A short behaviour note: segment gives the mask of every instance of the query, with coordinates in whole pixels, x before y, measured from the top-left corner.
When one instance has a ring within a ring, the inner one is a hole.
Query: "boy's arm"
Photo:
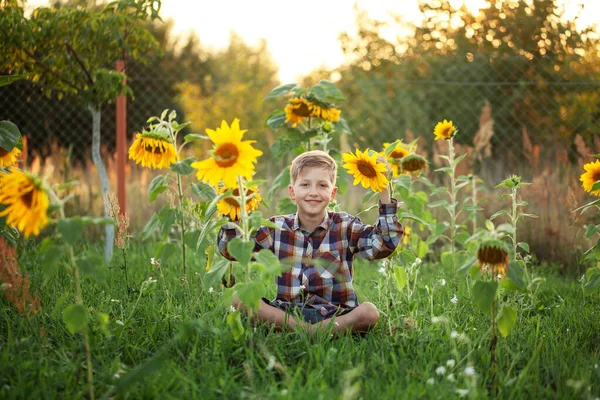
[[[217,239],[218,248],[221,254],[226,258],[230,260],[235,260],[229,253],[227,247],[228,243],[235,238],[241,238],[242,236],[236,226],[238,223],[230,221],[222,226],[218,234]],[[270,229],[266,227],[261,227],[254,238],[255,243],[255,247],[254,251],[258,251],[263,248],[272,250],[273,240]]]
[[[348,228],[348,238],[349,246],[353,254],[357,254],[362,257],[371,260],[384,258],[392,254],[401,241],[404,234],[404,229],[397,216],[398,206],[397,200],[392,198],[388,205],[382,201],[379,202],[379,213],[378,222],[374,225],[366,225],[361,222],[359,218],[353,217],[350,222]]]

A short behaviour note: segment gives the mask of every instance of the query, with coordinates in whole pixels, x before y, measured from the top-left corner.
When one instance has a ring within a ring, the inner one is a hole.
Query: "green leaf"
[[[217,195],[217,194],[213,187],[201,181],[191,184],[192,191],[199,197],[203,199],[209,200],[213,200]]]
[[[412,220],[424,225],[428,230],[429,228],[429,224],[424,220],[413,214],[409,212],[401,211],[401,214],[400,219],[403,220],[405,219]]]
[[[510,213],[506,210],[499,210],[499,211],[493,214],[489,219],[490,221],[495,219],[496,218],[501,215],[508,214]]]
[[[598,226],[594,225],[588,225],[584,234],[585,238],[589,239],[598,233]]]
[[[450,175],[452,173],[453,169],[450,167],[445,167],[441,168],[435,169],[436,172],[444,172]]]
[[[473,299],[476,307],[483,312],[487,313],[491,311],[492,304],[496,296],[498,287],[498,282],[494,281],[485,281],[477,280],[473,288]]]
[[[288,198],[283,198],[285,199],[281,199],[278,203],[278,210],[279,214],[285,215],[290,214],[294,214],[297,210],[297,206],[292,200]]]
[[[104,263],[102,257],[94,255],[88,255],[78,260],[77,261],[77,265],[80,270],[82,274],[92,279],[96,282],[101,284],[107,282],[109,273]]]
[[[230,189],[214,198],[209,204],[207,208],[205,213],[205,217],[208,218],[212,217],[212,216],[216,210],[217,205],[219,201],[223,199],[231,196],[233,192],[234,191]]]
[[[83,305],[79,304],[72,304],[65,307],[63,314],[63,320],[67,327],[68,331],[72,334],[79,332],[84,328],[87,321],[88,315],[87,309]]]
[[[298,147],[302,145],[308,138],[295,129],[289,129],[282,134],[278,135],[275,140],[271,147],[271,154],[274,162],[279,162],[284,155]]]
[[[285,122],[286,118],[286,114],[284,110],[277,110],[273,112],[267,117],[265,124],[265,125],[275,131],[277,131]]]
[[[253,250],[255,246],[255,241],[244,241],[239,238],[234,238],[228,243],[227,247],[229,254],[235,258],[242,266],[246,267],[252,258]]]
[[[260,281],[254,281],[252,282],[242,283],[235,286],[238,295],[240,300],[245,306],[254,311],[257,311],[260,305],[261,298],[266,295],[266,287],[264,283]]]
[[[418,243],[416,251],[418,259],[419,258],[424,259],[429,249],[429,245],[424,242],[422,240]]]
[[[393,277],[396,284],[397,289],[400,291],[406,286],[407,282],[407,277],[406,272],[404,267],[400,266],[394,266],[393,269],[394,272]]]
[[[329,81],[325,80],[320,80],[318,84],[319,85],[324,89],[326,97],[330,100],[334,102],[340,102],[345,100],[345,98],[342,93],[335,85],[335,84]]]
[[[441,255],[441,263],[443,267],[449,271],[452,271],[453,256],[452,252],[443,252]]]
[[[456,157],[454,162],[455,164],[456,165],[457,165],[466,157],[467,153],[465,153],[460,156]]]
[[[292,84],[287,84],[281,85],[277,87],[270,91],[264,99],[266,100],[267,99],[280,97],[286,95],[295,88],[297,87],[297,83],[290,83]]]
[[[583,288],[584,292],[584,295],[589,295],[595,292],[600,286],[600,274],[595,274],[591,276],[591,277],[585,284]]]
[[[190,165],[197,160],[196,159],[195,157],[191,157],[183,160],[181,160],[176,163],[170,165],[170,169],[176,173],[180,175],[185,176],[192,174],[194,172],[194,168]]]
[[[473,205],[465,205],[464,207],[463,205],[463,210],[466,211],[481,211],[485,210],[481,207]]]
[[[518,290],[523,290],[526,286],[526,276],[522,261],[513,261],[509,263],[507,272],[505,280],[508,279],[515,285]]]
[[[239,312],[235,311],[228,314],[227,317],[227,322],[232,332],[233,336],[236,341],[242,337],[244,333],[244,329]]]
[[[59,262],[64,253],[63,246],[59,246],[55,244],[51,238],[47,238],[42,241],[40,247],[41,263],[41,267],[43,274],[43,282],[45,283],[53,276],[54,276],[59,266]]]
[[[210,137],[206,135],[194,133],[190,134],[187,134],[184,138],[184,142],[188,142],[198,140],[210,140]]]
[[[290,183],[290,168],[291,167],[287,166],[280,172],[273,182],[271,188],[269,189],[268,196],[269,201],[271,201],[274,194],[279,190],[283,188],[287,188]]]
[[[19,130],[15,124],[9,121],[0,121],[0,147],[9,152],[13,150],[17,146],[21,139],[21,134]]]
[[[162,209],[159,211],[158,215],[160,222],[160,226],[162,237],[165,238],[171,231],[176,219],[177,213],[175,209],[171,209],[168,205],[164,205]]]
[[[157,197],[161,193],[167,190],[168,186],[166,185],[168,182],[168,175],[163,176],[158,174],[151,182],[149,186],[149,202],[152,203]]]
[[[58,221],[57,226],[58,230],[64,239],[68,244],[73,245],[82,237],[84,225],[81,218],[73,217],[74,218],[62,219]]]
[[[16,81],[26,78],[29,75],[23,74],[19,74],[21,75],[4,75],[0,76],[0,87],[8,85]]]
[[[403,258],[407,265],[412,265],[415,261],[417,257],[416,256],[413,252],[407,249],[402,249],[401,251],[400,249],[399,255]]]
[[[522,213],[518,213],[518,218],[522,217],[537,218],[538,218],[538,216],[534,214]]]
[[[596,181],[595,182],[592,186],[592,187],[589,191],[590,193],[593,192],[600,190],[600,180]]]
[[[440,200],[438,201],[437,201],[427,204],[427,207],[432,208],[440,207],[441,206],[445,207],[449,206],[449,204],[447,200]]]
[[[506,305],[503,305],[502,309],[498,318],[498,328],[500,332],[503,337],[507,337],[510,332],[514,326],[517,318],[517,314],[515,310]]]
[[[161,222],[158,214],[154,213],[144,228],[141,234],[141,237],[142,241],[149,239],[156,229],[160,226],[160,222]]]
[[[516,244],[518,245],[517,246],[521,248],[527,252],[528,253],[530,252],[528,243],[524,242],[520,242]]]

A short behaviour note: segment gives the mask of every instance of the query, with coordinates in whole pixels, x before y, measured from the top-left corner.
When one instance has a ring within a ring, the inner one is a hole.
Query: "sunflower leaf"
[[[514,326],[517,318],[517,314],[515,310],[506,305],[503,305],[502,309],[498,318],[498,328],[500,332],[503,337],[507,337],[510,332]]]
[[[600,180],[599,180],[594,183],[589,191],[590,192],[594,192],[598,190],[600,190]]]
[[[473,288],[473,299],[476,307],[482,311],[486,313],[490,312],[492,305],[497,293],[498,286],[498,282],[494,281],[485,281],[477,280]]]
[[[284,110],[276,110],[269,115],[265,123],[265,126],[270,128],[275,131],[277,131],[285,122],[286,118],[286,114]]]
[[[506,210],[500,210],[492,215],[489,219],[490,221],[493,220],[499,216],[504,214],[508,214],[510,213]]]
[[[13,123],[9,121],[0,121],[0,147],[9,152],[13,150],[18,144],[21,139],[21,134],[17,126]]]
[[[186,176],[191,174],[194,172],[194,168],[190,165],[197,160],[196,159],[195,157],[191,157],[186,159],[178,161],[178,162],[170,165],[170,169],[176,173],[180,175]]]
[[[193,134],[189,134],[184,137],[184,142],[188,142],[198,140],[210,140],[209,136],[201,134],[195,133],[191,133]]]
[[[87,309],[83,305],[79,304],[72,304],[65,307],[63,314],[63,320],[66,325],[68,330],[71,334],[75,334],[83,329],[87,321],[88,316]]]
[[[325,92],[327,98],[335,102],[336,101],[343,101],[346,99],[345,98],[342,93],[335,85],[335,84],[329,81],[325,80],[320,80],[318,84],[324,88]]]
[[[58,230],[65,241],[71,245],[74,245],[82,236],[84,228],[84,224],[80,217],[73,217],[59,220],[57,224]]]
[[[157,175],[151,182],[149,186],[149,203],[152,203],[157,197],[161,193],[165,191],[169,187],[165,184],[168,182],[168,175]]]
[[[203,199],[211,200],[215,198],[217,194],[216,193],[213,187],[201,181],[194,183],[191,184],[192,191],[199,197]]]
[[[295,88],[296,88],[297,84],[295,83],[290,83],[292,84],[287,84],[281,85],[277,87],[270,91],[264,99],[266,100],[267,99],[280,97],[286,95]]]
[[[400,291],[406,286],[407,282],[407,277],[405,267],[399,266],[394,266],[393,269],[393,276],[397,289]]]
[[[280,189],[287,187],[290,183],[290,176],[289,171],[290,167],[288,166],[282,170],[273,182],[271,187],[267,195],[270,202],[271,201],[274,193]]]

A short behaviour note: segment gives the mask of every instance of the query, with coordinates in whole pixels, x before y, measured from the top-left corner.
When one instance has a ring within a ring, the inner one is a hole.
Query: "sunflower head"
[[[234,188],[237,184],[237,177],[240,176],[250,180],[255,171],[255,164],[259,156],[263,154],[260,150],[254,149],[252,145],[255,141],[252,140],[242,141],[242,136],[248,130],[240,130],[239,121],[236,117],[230,126],[223,120],[220,127],[215,130],[210,129],[206,129],[206,133],[210,138],[214,145],[210,158],[192,163],[191,166],[197,170],[197,178],[217,188],[220,180],[224,183],[227,188]]]
[[[293,127],[297,126],[297,124],[301,122],[305,119],[311,116],[314,104],[310,102],[304,98],[300,97],[294,97],[289,100],[289,104],[285,108],[286,118],[285,122],[291,122]]]
[[[136,138],[129,150],[129,158],[134,160],[138,164],[151,169],[158,169],[167,168],[173,163],[179,161],[179,156],[173,144],[167,135],[150,132],[144,132],[136,135]]]
[[[369,148],[363,152],[356,148],[356,154],[350,153],[346,153],[342,155],[344,163],[343,166],[348,172],[350,174],[354,176],[354,180],[353,185],[361,184],[364,188],[370,188],[374,191],[379,192],[383,191],[387,186],[389,182],[386,176],[387,166],[382,163],[377,163],[377,158],[380,154],[374,151],[372,155],[369,155]]]
[[[388,162],[391,162],[395,160],[399,160],[410,154],[410,150],[406,147],[400,141],[389,154],[387,157],[388,158]],[[389,143],[385,143],[383,144],[384,148],[384,152],[393,144]]]
[[[15,147],[10,151],[4,149],[4,148],[0,147],[0,167],[5,168],[16,165],[18,157],[21,152],[20,148]]]
[[[596,160],[595,162],[591,162],[584,165],[584,169],[586,172],[580,176],[580,180],[585,191],[595,196],[600,196],[600,189],[593,190],[595,184],[600,181],[600,160]]]
[[[0,180],[0,203],[6,207],[0,213],[0,217],[6,217],[6,223],[10,226],[14,227],[23,232],[24,236],[28,237],[33,234],[37,236],[42,228],[48,223],[48,218],[47,213],[49,205],[49,200],[48,195],[41,182],[36,176],[25,173],[17,169],[10,169],[9,173],[3,174]]]
[[[218,215],[229,216],[231,220],[235,221],[240,219],[241,215],[241,207],[236,197],[239,197],[239,188],[235,188],[233,191],[232,196],[223,199],[217,203],[217,207]],[[246,212],[247,214],[258,209],[258,207],[262,199],[256,186],[251,186],[245,190],[246,202]],[[221,194],[228,190],[224,187],[218,190],[218,193]]]
[[[482,241],[477,250],[477,259],[482,267],[487,265],[492,266],[498,266],[498,273],[504,274],[506,273],[508,262],[508,246],[502,241],[494,239]]]
[[[417,154],[413,153],[408,155],[401,160],[402,169],[407,172],[414,173],[419,172],[427,166],[427,162],[425,158]]]
[[[435,140],[442,139],[448,140],[455,136],[458,132],[458,129],[454,125],[452,121],[448,121],[445,119],[441,122],[437,123],[434,129]]]

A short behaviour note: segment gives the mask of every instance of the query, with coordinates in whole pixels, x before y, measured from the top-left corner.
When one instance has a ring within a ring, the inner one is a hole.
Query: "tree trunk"
[[[104,208],[104,214],[107,218],[108,216],[107,194],[109,190],[109,182],[106,170],[101,158],[100,146],[101,138],[101,132],[100,128],[101,116],[100,108],[90,104],[88,107],[92,115],[93,121],[93,126],[92,159],[97,169],[101,184],[102,194],[102,200]],[[105,224],[105,261],[108,262],[111,260],[113,254],[114,236],[114,225],[110,224]]]

